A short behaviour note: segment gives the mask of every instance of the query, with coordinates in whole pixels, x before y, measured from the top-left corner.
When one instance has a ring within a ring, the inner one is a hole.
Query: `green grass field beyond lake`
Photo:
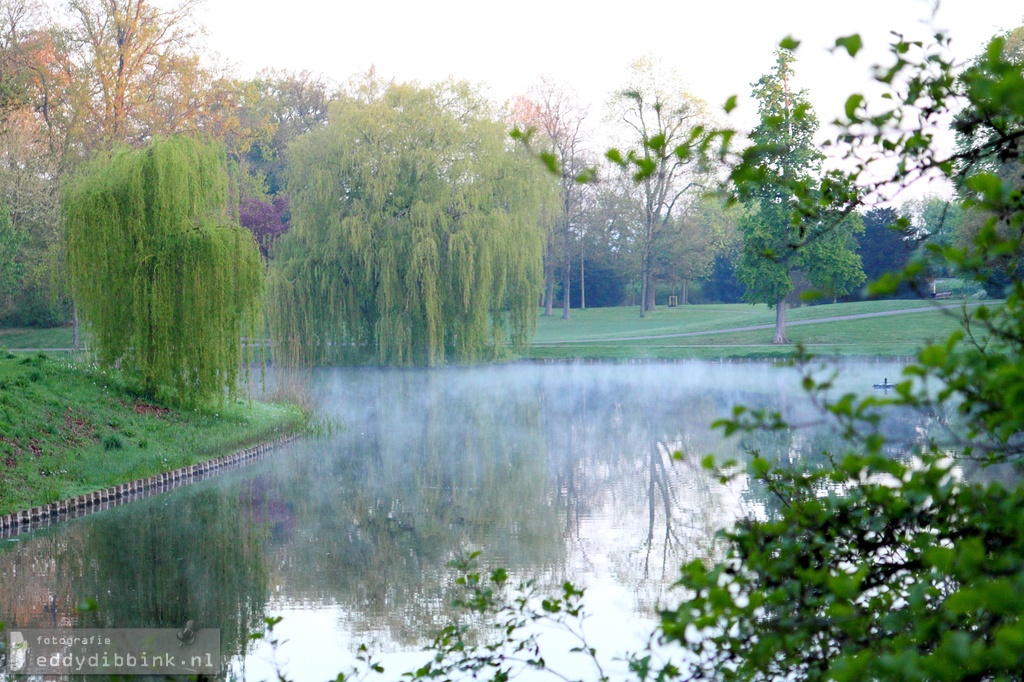
[[[562,320],[560,308],[550,317],[540,316],[528,358],[541,359],[607,358],[715,359],[722,357],[779,357],[791,354],[793,346],[773,346],[773,329],[732,332],[723,331],[731,328],[774,324],[775,311],[763,305],[726,304],[720,305],[690,305],[671,308],[660,306],[641,320],[637,306],[608,308],[572,309],[570,320]],[[817,355],[876,356],[911,356],[924,342],[942,339],[959,326],[960,301],[900,300],[860,302],[798,307],[787,310],[787,321],[802,323],[832,317],[843,317],[924,308],[929,311],[867,318],[787,325],[787,333],[792,343],[800,342]],[[0,348],[60,349],[72,346],[71,327],[49,329],[0,329]],[[694,336],[671,336],[703,332]]]
[[[660,306],[641,320],[638,307],[599,308],[571,311],[571,319],[563,320],[559,309],[550,317],[539,316],[537,330],[528,357],[538,359],[605,358],[609,359],[660,358],[665,359],[786,356],[793,351],[793,345],[773,346],[775,311],[763,305],[731,304],[727,305],[690,305],[673,308]],[[911,356],[924,342],[942,340],[958,327],[963,301],[897,300],[893,301],[871,301],[799,307],[787,310],[787,335],[793,343],[801,343],[816,355],[873,356]],[[829,321],[822,318],[839,318],[921,309],[926,311]],[[771,328],[743,331],[726,331],[730,329],[769,324]]]

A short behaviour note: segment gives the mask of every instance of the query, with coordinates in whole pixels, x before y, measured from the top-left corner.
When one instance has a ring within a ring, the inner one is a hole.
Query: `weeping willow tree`
[[[144,395],[190,405],[236,390],[243,358],[242,334],[252,335],[259,325],[263,280],[263,263],[252,235],[238,225],[236,213],[229,208],[229,173],[221,148],[183,136],[155,142],[140,150],[123,149],[95,159],[68,188],[63,199],[68,259],[73,290],[80,313],[91,325],[100,364],[119,367]]]
[[[280,360],[300,364],[439,364],[449,360],[470,361],[525,347],[535,325],[535,308],[542,281],[542,226],[545,203],[553,197],[553,181],[530,158],[510,147],[504,126],[490,118],[487,105],[465,85],[448,83],[431,88],[381,83],[371,78],[333,104],[329,124],[298,139],[289,149],[288,185],[292,214],[291,231],[279,241],[268,284],[268,317]]]

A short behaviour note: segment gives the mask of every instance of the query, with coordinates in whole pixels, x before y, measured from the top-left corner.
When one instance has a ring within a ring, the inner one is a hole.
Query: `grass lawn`
[[[73,327],[67,327],[45,328],[0,328],[0,349],[60,349],[73,347]]]
[[[774,325],[775,312],[762,305],[699,305],[674,308],[660,307],[641,320],[636,307],[573,310],[571,320],[539,317],[537,333],[527,357],[538,359],[575,358],[609,358],[711,359],[723,357],[779,357],[792,353],[792,346],[772,346],[773,329],[718,333],[666,338],[641,338],[760,325]],[[805,324],[788,324],[787,334],[794,343],[801,342],[817,355],[892,356],[912,355],[925,341],[942,339],[958,327],[956,301],[952,308],[878,317]],[[801,307],[787,311],[787,322],[811,322],[816,319],[903,310],[935,306],[931,301],[900,300],[846,303]]]
[[[32,507],[204,461],[302,427],[306,418],[299,406],[234,400],[193,411],[150,404],[127,391],[118,377],[86,364],[50,358],[42,354],[25,355],[0,353],[0,514]]]

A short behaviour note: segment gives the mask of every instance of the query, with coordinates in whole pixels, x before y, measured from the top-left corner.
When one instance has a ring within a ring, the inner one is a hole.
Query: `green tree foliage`
[[[800,187],[808,195],[821,195],[820,179],[822,154],[813,139],[818,129],[818,121],[804,91],[794,90],[792,84],[794,55],[789,51],[781,48],[776,54],[776,66],[754,85],[753,95],[759,103],[760,122],[750,134],[754,144],[747,158],[746,177],[738,177],[737,189],[748,211],[740,223],[743,240],[743,250],[736,269],[738,278],[746,287],[745,300],[754,303],[765,303],[776,308],[776,326],[774,343],[788,343],[785,333],[785,299],[793,290],[793,271],[802,271],[813,285],[832,297],[844,296],[865,280],[852,235],[862,229],[858,216],[818,212],[808,215],[793,210],[797,197],[793,192]]]
[[[864,231],[856,236],[859,252],[866,277],[870,281],[875,281],[886,273],[902,271],[909,261],[918,245],[918,241],[908,220],[892,207],[874,207],[863,214]],[[897,294],[902,298],[918,296],[924,292],[915,292],[909,287],[903,286]]]
[[[511,149],[504,127],[490,116],[485,102],[465,85],[450,83],[427,88],[406,84],[384,84],[372,77],[334,103],[328,126],[299,138],[290,149],[288,191],[291,198],[292,230],[279,241],[270,275],[268,313],[281,360],[306,364],[365,362],[402,365],[465,361],[500,355],[505,347],[524,348],[535,323],[535,307],[540,292],[543,230],[539,225],[543,203],[553,197],[553,180],[524,153]]]
[[[54,157],[48,151],[45,128],[28,112],[22,109],[8,116],[6,129],[0,135],[0,193],[9,210],[12,226],[22,237],[17,258],[21,265],[19,276],[11,292],[11,306],[0,314],[0,319],[15,325],[58,324],[66,320],[71,307],[60,274],[61,251],[59,205],[59,177]]]
[[[0,316],[7,306],[7,301],[2,300],[10,298],[10,292],[14,291],[16,282],[19,280],[21,265],[17,260],[18,251],[23,237],[12,227],[7,207],[0,201],[0,292],[2,292],[0,300]]]
[[[738,222],[742,212],[741,206],[727,206],[719,197],[708,194],[694,202],[679,219],[676,227],[667,234],[665,251],[659,260],[661,266],[656,270],[659,280],[672,285],[678,296],[679,304],[689,304],[689,284],[694,281],[711,277],[715,259],[719,256],[734,256],[739,243]]]
[[[635,275],[637,259],[635,252],[635,223],[630,220],[632,205],[628,192],[621,186],[626,180],[617,174],[611,174],[608,180],[597,184],[589,195],[581,221],[582,225],[581,253],[583,262],[580,286],[573,288],[574,294],[583,293],[579,301],[580,307],[602,307],[622,305],[627,302],[626,288]]]
[[[907,235],[913,239],[916,245],[915,257],[922,256],[932,249],[954,245],[965,246],[970,242],[970,228],[971,220],[965,220],[965,213],[959,200],[951,200],[934,195],[928,195],[923,197],[907,200],[900,206],[899,211],[902,215],[898,224],[910,223],[906,229]],[[953,277],[951,265],[938,262],[931,262],[927,273],[921,275]],[[924,294],[929,293],[927,283],[914,284]]]
[[[221,148],[182,136],[156,142],[138,151],[123,149],[96,158],[68,188],[63,203],[71,281],[79,311],[91,324],[100,363],[121,367],[144,393],[187,405],[235,390],[243,357],[241,336],[259,329],[263,273],[262,259],[251,234],[240,227],[229,203],[229,175]]]
[[[66,54],[61,33],[49,26],[45,6],[34,0],[1,0],[0,5],[0,69],[11,96],[0,110],[0,196],[8,208],[13,229],[21,235],[18,253],[19,276],[3,293],[6,300],[0,307],[0,323],[13,325],[58,324],[66,320],[71,308],[60,281],[60,229],[58,203],[61,158],[65,145],[63,133],[65,116],[64,97],[56,91],[63,87]]]
[[[291,142],[301,135],[326,125],[330,85],[323,79],[306,72],[264,71],[251,80],[223,80],[214,85],[219,94],[211,98],[215,105],[204,120],[204,130],[226,142],[229,155],[252,175],[257,185],[272,197],[283,196],[285,180],[285,157]],[[265,200],[263,195],[240,187],[242,196]]]
[[[1015,147],[1008,153],[997,155],[984,152],[1013,132],[1016,120],[1002,112],[994,111],[975,105],[958,112],[953,126],[956,133],[959,169],[957,187],[964,209],[960,220],[955,224],[958,246],[971,248],[980,235],[993,230],[1002,238],[1019,237],[1020,227],[996,218],[988,205],[994,199],[993,192],[1000,188],[1019,189],[1024,167]],[[1019,77],[1024,64],[1024,26],[1002,34],[998,43],[993,43],[986,52],[976,57],[969,68],[960,77],[963,89],[980,93],[991,87],[1013,87],[1015,83],[1004,81]],[[1002,298],[1011,282],[1024,277],[1024,266],[1012,271],[1005,270],[1006,259],[1020,256],[1020,242],[1016,240],[1012,254],[1006,254],[983,273],[982,283],[990,296]],[[1008,195],[1002,201],[1020,201]],[[995,75],[1002,80],[993,84]],[[996,48],[1003,51],[997,55],[993,53]]]

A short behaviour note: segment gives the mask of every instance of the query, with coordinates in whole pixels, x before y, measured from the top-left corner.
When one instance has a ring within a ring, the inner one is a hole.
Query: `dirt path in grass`
[[[751,331],[775,329],[775,323],[699,331],[654,335],[605,338],[564,340],[558,341],[531,342],[531,346],[543,346],[588,343],[621,342],[630,341],[667,339]],[[786,327],[853,320],[943,310],[959,310],[963,308],[962,304],[955,305],[935,305],[913,308],[838,316],[821,317],[809,320],[790,321],[786,323]],[[980,302],[965,304],[971,307],[983,304]]]

